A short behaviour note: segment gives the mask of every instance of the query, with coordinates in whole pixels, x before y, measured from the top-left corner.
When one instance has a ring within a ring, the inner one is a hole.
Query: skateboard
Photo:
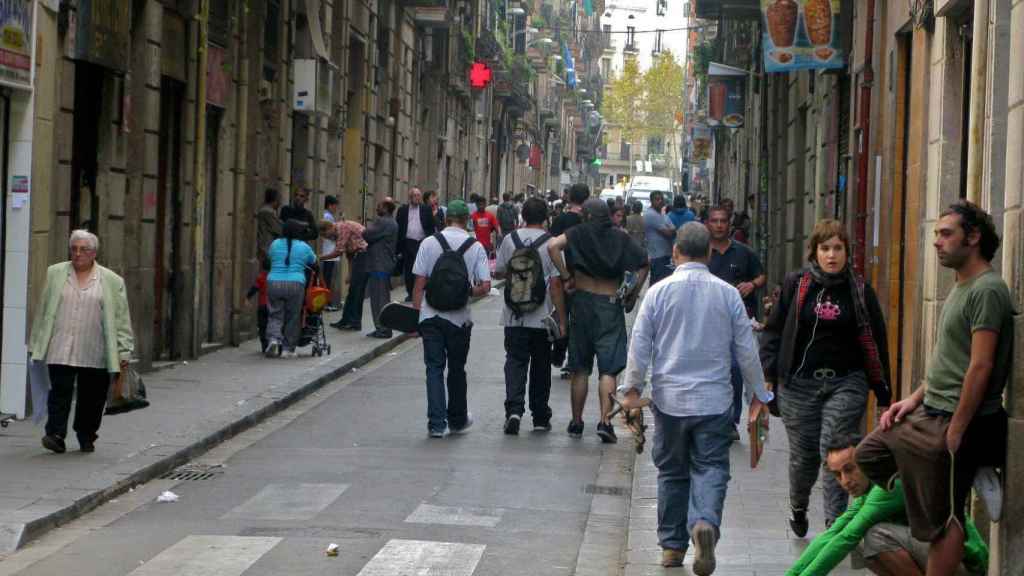
[[[407,333],[418,331],[419,317],[419,310],[407,304],[396,302],[392,302],[385,305],[381,310],[380,317],[380,321],[383,326],[389,329]]]

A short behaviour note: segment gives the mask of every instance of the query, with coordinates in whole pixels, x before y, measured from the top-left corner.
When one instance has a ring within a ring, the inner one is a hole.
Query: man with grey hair
[[[701,576],[712,574],[715,568],[714,549],[718,539],[728,479],[733,396],[730,375],[733,355],[739,364],[748,393],[753,393],[749,414],[752,421],[773,397],[766,389],[750,321],[738,290],[711,274],[707,265],[710,255],[710,232],[702,225],[691,221],[677,231],[672,257],[676,267],[671,275],[648,289],[634,322],[624,379],[619,388],[625,410],[639,408],[647,372],[651,369],[651,406],[656,422],[651,455],[658,470],[658,539],[663,550],[662,565],[666,567],[681,566],[690,540],[695,544],[694,574]]]

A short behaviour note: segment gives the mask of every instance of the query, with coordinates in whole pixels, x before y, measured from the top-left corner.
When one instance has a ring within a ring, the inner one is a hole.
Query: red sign
[[[488,65],[482,61],[476,60],[471,67],[469,73],[470,86],[474,89],[484,89],[492,81],[493,75],[492,71]]]

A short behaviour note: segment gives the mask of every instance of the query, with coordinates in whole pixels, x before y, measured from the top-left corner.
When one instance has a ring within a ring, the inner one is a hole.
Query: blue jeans
[[[461,327],[439,317],[434,317],[419,323],[419,329],[423,342],[423,351],[426,370],[427,404],[428,427],[430,431],[443,431],[447,425],[454,429],[462,428],[466,423],[468,414],[467,399],[467,384],[465,368],[470,345],[471,325]],[[445,381],[445,370],[447,366],[447,388]]]
[[[673,270],[671,256],[664,256],[650,259],[649,287],[653,285],[672,274]]]
[[[658,470],[658,535],[660,547],[684,551],[688,548],[690,532],[697,521],[704,520],[716,529],[716,537],[721,523],[723,507],[730,475],[729,448],[731,443],[732,411],[728,410],[720,415],[677,417],[664,414],[654,408],[655,424],[652,452],[653,461]]]

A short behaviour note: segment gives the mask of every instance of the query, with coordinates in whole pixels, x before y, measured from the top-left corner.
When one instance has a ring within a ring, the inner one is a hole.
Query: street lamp
[[[517,16],[525,15],[526,13],[525,9],[522,8],[517,6],[510,9],[509,12],[511,14]]]

